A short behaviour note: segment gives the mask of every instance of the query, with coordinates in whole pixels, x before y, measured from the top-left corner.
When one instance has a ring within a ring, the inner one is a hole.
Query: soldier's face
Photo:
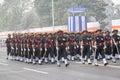
[[[76,34],[76,36],[79,36],[79,34]]]
[[[67,34],[63,34],[64,38],[66,35]]]
[[[11,36],[7,36],[10,38],[11,38]]]
[[[43,37],[45,38],[47,36],[44,35]]]
[[[60,37],[64,36],[62,35],[64,34],[60,34]]]
[[[96,33],[99,35],[101,35],[101,32],[99,31]]]
[[[69,35],[72,36],[72,34]]]
[[[117,34],[119,32],[115,31],[114,34]]]
[[[51,37],[51,35],[48,35],[48,37]]]
[[[83,35],[87,35],[87,32],[84,32]]]
[[[109,32],[106,32],[106,35],[109,35]]]

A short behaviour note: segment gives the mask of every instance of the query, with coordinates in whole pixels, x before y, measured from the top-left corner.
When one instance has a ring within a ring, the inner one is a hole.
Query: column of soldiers
[[[97,66],[98,66],[98,61],[101,57],[103,59],[103,63],[105,66],[109,63],[106,61],[112,59],[113,62],[116,63],[116,54],[117,56],[118,54],[117,58],[119,58],[120,60],[120,37],[118,34],[118,30],[114,30],[112,35],[111,36],[109,31],[104,32],[100,29],[94,32],[89,32],[86,30],[80,33],[68,33],[61,31],[59,31],[55,33],[47,33],[43,34],[39,33],[31,33],[19,34],[21,33],[9,35],[6,41],[7,51],[7,59],[15,60],[23,62],[36,64],[37,63],[41,65],[41,64],[46,63],[50,63],[52,64],[57,63],[57,64],[60,68],[60,62],[64,62],[66,67],[69,65],[68,60],[72,60],[73,61],[78,59],[79,60],[84,64],[87,62],[88,64],[92,64],[91,60],[93,59],[94,64]]]

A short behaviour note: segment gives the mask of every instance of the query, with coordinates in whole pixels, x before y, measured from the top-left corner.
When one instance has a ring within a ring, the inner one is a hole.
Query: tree
[[[32,28],[37,27],[41,27],[52,26],[52,5],[51,1],[53,0],[5,0],[4,4],[0,6],[0,23],[1,31],[6,30],[16,30]],[[54,0],[55,22],[55,26],[62,25],[67,25],[68,15],[67,9],[73,7],[83,7],[87,8],[87,12],[88,22],[91,21],[91,17],[95,19],[93,20],[99,21],[100,25],[101,23],[101,28],[104,29],[108,26],[110,17],[109,17],[111,13],[109,8],[112,8],[110,4],[112,4],[112,1],[110,0]]]

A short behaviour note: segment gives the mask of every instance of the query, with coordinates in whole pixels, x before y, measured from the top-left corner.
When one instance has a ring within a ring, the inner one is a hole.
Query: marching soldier
[[[13,36],[11,42],[11,48],[12,60],[16,60],[17,58],[16,59],[17,53],[17,49],[16,51],[17,47],[17,43],[16,34],[13,34]]]
[[[27,38],[28,34],[26,33],[23,40],[23,47],[24,57],[24,61],[26,64],[28,59],[27,56]]]
[[[42,39],[43,35],[41,34],[40,33],[38,37],[39,47],[39,52],[38,56],[39,60],[38,59],[38,64],[41,65],[43,60],[43,55],[42,50],[44,46],[44,44],[42,44]]]
[[[82,40],[81,41],[82,55],[82,63],[85,64],[85,56],[87,56],[87,58],[88,64],[92,64],[90,59],[91,51],[90,52],[91,48],[92,45],[90,36],[88,36],[88,31],[84,30],[86,31],[83,31]]]
[[[106,47],[105,52],[107,56],[108,61],[111,57],[112,49],[112,42],[111,38],[110,33],[111,32],[107,31],[105,33],[105,43]]]
[[[69,48],[70,52],[70,56],[72,57],[71,60],[74,61],[75,51],[74,41],[75,42],[74,36],[76,36],[72,33],[70,33],[69,38],[69,46],[70,50]]]
[[[15,60],[19,61],[17,60],[19,60],[18,53],[18,34],[15,34],[14,40],[15,46],[14,50],[15,48]]]
[[[73,61],[78,58],[80,59],[78,60],[81,60],[81,56],[80,47],[80,34],[78,33],[70,33],[69,38],[69,49],[71,57],[72,62]]]
[[[27,60],[27,63],[31,63],[32,61],[31,56],[32,58],[32,51],[31,53],[32,49],[31,51],[32,43],[31,41],[30,43],[31,38],[29,34],[27,34],[26,41],[26,54],[27,58],[26,56]]]
[[[9,59],[9,56],[11,56],[11,36],[12,35],[8,34],[8,38],[6,40],[7,54],[7,58],[5,59]]]
[[[35,64],[36,64],[36,60],[34,59],[36,59],[35,48],[35,36],[32,32],[30,39],[30,54],[32,58],[32,63]]]
[[[110,59],[112,54],[112,60],[115,64],[116,63],[116,59],[115,58],[117,53],[119,58],[120,58],[120,37],[118,34],[118,30],[114,30],[112,36],[110,36],[110,32],[108,31],[105,32],[105,35],[102,34],[102,30],[99,29],[99,30],[92,34],[90,33],[86,30],[81,33],[83,34],[77,33],[71,33],[69,34],[62,31],[58,31],[57,33],[51,34],[52,33],[48,34],[46,33],[42,35],[43,34],[27,34],[29,33],[21,34],[13,34],[13,38],[9,33],[7,40],[6,38],[7,56],[7,58],[8,60],[11,55],[13,60],[17,60],[24,61],[24,62],[36,64],[37,60],[37,58],[39,58],[38,63],[41,64],[44,60],[47,64],[50,59],[53,64],[55,61],[56,60],[59,67],[61,66],[60,63],[61,59],[64,62],[66,67],[69,65],[67,58],[68,54],[70,54],[71,58],[70,58],[73,62],[76,58],[76,55],[81,59],[83,64],[85,64],[85,61],[86,59],[88,64],[92,64],[90,57],[93,51],[94,55],[94,63],[97,67],[98,65],[97,60],[99,56],[101,56],[103,60],[103,62],[105,66],[108,64],[105,58],[105,54],[107,55],[107,59]],[[57,57],[57,61],[55,58],[55,57]]]
[[[45,46],[45,50],[46,54],[45,55],[45,59],[48,59],[49,55],[50,55],[51,62],[53,65],[54,61],[54,56],[53,52],[54,48],[53,50],[54,46],[54,42],[52,41],[54,41],[52,37],[52,35],[53,34],[49,33],[47,39],[46,37]]]
[[[21,34],[19,33],[17,37],[17,48],[18,48],[17,52],[18,54],[17,55],[19,61],[21,58],[21,37],[20,39]]]
[[[88,32],[88,34],[90,41],[91,45],[90,50],[90,59],[93,59],[93,46],[92,48],[94,38],[95,36],[93,38],[93,32]]]
[[[20,39],[21,40],[20,45],[20,54],[21,56],[20,61],[22,62],[24,60],[24,56],[23,47],[23,40],[24,34],[21,34]]]
[[[69,64],[67,60],[66,44],[67,40],[67,39],[64,35],[63,31],[58,31],[58,38],[56,39],[56,43],[57,57],[58,57],[57,64],[59,68],[60,66],[60,60],[62,57],[63,55],[65,60],[64,61],[66,68]]]
[[[40,45],[39,36],[40,38],[39,34],[36,34],[35,39],[35,52],[36,60],[38,60],[40,55]],[[38,62],[39,64],[39,61]]]
[[[53,48],[54,60],[57,61],[57,55],[56,44],[56,40],[58,36],[57,37],[57,33],[55,33],[52,35],[53,43]]]
[[[102,55],[104,65],[106,66],[108,64],[105,58],[104,50],[106,46],[105,45],[105,39],[102,34],[102,30],[98,29],[100,30],[95,31],[97,32],[97,34],[95,38],[95,43],[94,43],[96,50],[94,62],[95,66],[98,66],[97,60],[100,53],[101,57]]]
[[[80,50],[80,46],[81,38],[81,34],[79,33],[77,33],[75,38],[76,46],[76,53],[78,56],[79,60],[81,60],[82,59]]]
[[[92,46],[91,50],[92,56],[91,55],[92,59],[95,59],[96,47],[94,44],[95,44],[95,39],[97,34],[96,31],[94,33],[93,31],[91,35],[92,41]]]
[[[113,60],[111,60],[115,63],[116,63],[115,56],[115,54],[118,54],[119,56],[118,57],[120,58],[120,36],[118,34],[118,30],[113,30],[112,40],[113,46],[112,44],[113,48],[112,47],[113,51],[112,49],[113,53],[112,51]]]
[[[39,40],[40,42],[40,50],[39,63],[41,65],[44,59],[46,53],[45,48],[45,43],[47,34],[46,33],[42,35],[41,36]],[[45,62],[48,63],[48,61],[49,60],[45,59]]]

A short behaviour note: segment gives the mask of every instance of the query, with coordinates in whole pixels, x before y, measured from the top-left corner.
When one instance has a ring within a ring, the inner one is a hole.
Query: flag
[[[83,30],[87,30],[87,17],[85,16],[71,16],[69,17],[68,18],[68,31],[71,32],[79,32]]]

